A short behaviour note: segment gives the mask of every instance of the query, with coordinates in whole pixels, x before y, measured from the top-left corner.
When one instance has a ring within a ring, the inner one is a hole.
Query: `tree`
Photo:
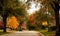
[[[18,0],[0,0],[1,4],[0,2],[2,8],[2,12],[0,12],[0,14],[1,14],[3,18],[4,26],[5,27],[4,30],[3,28],[4,32],[6,32],[6,20],[9,15],[13,15],[17,17],[17,16],[21,15],[19,16],[26,16],[25,6],[21,5],[19,1],[18,3]],[[1,9],[1,8],[0,7],[0,9]]]
[[[59,29],[60,31],[59,26],[60,28],[59,21],[59,0],[37,0],[37,3],[38,2],[39,2],[43,5],[44,9],[40,11],[42,11],[45,12],[48,7],[48,10],[50,13],[51,9],[54,10],[56,22],[57,32],[56,30],[57,33],[55,34],[59,35]],[[29,2],[30,0],[27,1]],[[35,1],[36,1],[36,0],[33,0]]]
[[[54,1],[50,0],[48,1],[55,13],[55,17],[57,30],[56,31],[56,36],[59,36],[60,33],[59,32],[60,28],[58,27],[60,27],[59,22],[59,4],[58,0],[52,0]],[[48,0],[44,0],[46,1]],[[48,4],[48,6],[49,6],[49,5]]]
[[[10,16],[12,17],[7,18],[7,27],[13,29],[17,29],[17,28],[19,24],[16,17],[14,16]]]
[[[60,32],[60,30],[59,32],[60,28],[58,27],[60,27],[59,22],[59,0],[41,0],[42,3],[44,7],[48,8],[48,10],[50,10],[50,6],[54,11],[55,13],[56,25],[57,29],[56,34],[56,36],[59,36]]]
[[[57,31],[56,32],[56,36],[59,36],[60,35],[60,31],[58,30],[60,30],[59,26],[60,28],[59,21],[59,4],[58,0],[54,2],[53,2],[55,6],[54,8],[53,5],[51,5],[55,12],[55,16],[56,22]]]

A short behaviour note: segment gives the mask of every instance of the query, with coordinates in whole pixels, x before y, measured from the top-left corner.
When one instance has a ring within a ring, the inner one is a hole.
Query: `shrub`
[[[50,29],[50,31],[55,31],[56,30],[56,26],[51,26]]]

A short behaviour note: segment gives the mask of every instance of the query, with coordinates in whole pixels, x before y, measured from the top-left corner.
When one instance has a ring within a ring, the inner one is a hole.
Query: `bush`
[[[29,26],[29,30],[35,30],[35,27],[33,26]]]
[[[45,29],[47,27],[43,26],[42,25],[41,29]]]
[[[50,26],[50,31],[55,31],[56,30],[56,26],[52,26],[51,28]]]

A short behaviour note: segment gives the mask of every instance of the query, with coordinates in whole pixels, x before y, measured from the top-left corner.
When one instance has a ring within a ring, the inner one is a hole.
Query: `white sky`
[[[29,15],[35,12],[36,11],[38,11],[40,7],[40,3],[37,3],[33,1],[29,3],[31,3],[31,5],[29,7],[31,8],[26,11],[29,13]]]
[[[28,2],[32,5],[28,6],[31,8],[27,10],[27,13],[30,15],[34,13],[34,12],[39,10],[40,6],[40,3],[36,3],[38,2],[31,0],[33,1]],[[26,2],[28,1],[26,0],[19,0],[25,3]]]
[[[26,0],[18,0],[24,3],[28,1]]]

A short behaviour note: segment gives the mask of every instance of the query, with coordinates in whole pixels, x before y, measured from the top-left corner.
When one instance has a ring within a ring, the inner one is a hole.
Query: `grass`
[[[3,32],[1,29],[0,31],[0,35],[9,34],[11,32]]]
[[[47,32],[47,30],[40,30],[39,32],[45,35],[46,36],[55,36],[56,31],[53,31]]]
[[[3,35],[9,33],[7,32],[0,32],[0,35]]]

